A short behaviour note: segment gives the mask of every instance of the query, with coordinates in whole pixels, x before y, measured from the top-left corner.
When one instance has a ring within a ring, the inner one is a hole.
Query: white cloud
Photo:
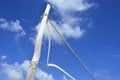
[[[54,4],[54,8],[55,6],[58,10],[59,8],[59,11],[64,12],[79,11],[81,11],[86,10],[92,6],[94,4],[92,3],[90,4],[86,1],[88,0],[73,0],[75,1],[69,0],[48,0],[53,6]]]
[[[25,80],[25,76],[26,78],[25,74],[27,73],[29,63],[31,62],[27,60],[24,61],[24,62],[20,64],[17,62],[13,64],[4,63],[0,63],[0,68],[1,66],[0,71],[0,77],[4,76],[5,80]],[[37,71],[35,78],[38,80],[41,80],[42,77],[42,80],[54,80],[52,75],[45,72],[38,68]]]
[[[37,69],[36,77],[38,80],[42,80],[40,79],[45,80],[54,80],[52,75],[51,74],[47,74],[47,73],[39,69],[38,71]]]
[[[6,55],[2,55],[1,58],[1,60],[3,60],[7,58],[7,56]]]
[[[97,80],[120,80],[120,77],[116,75],[115,76],[111,75],[108,71],[104,70],[98,70],[94,73],[94,77],[95,76]]]
[[[41,23],[39,23],[34,27],[36,28],[32,30],[35,32],[31,34],[33,35],[29,37],[29,40],[34,44],[35,44],[36,38],[37,35],[39,30],[40,26]]]
[[[75,1],[71,0],[48,0],[48,2],[50,2],[54,7],[55,11],[59,12],[61,17],[61,21],[58,22],[60,22],[58,25],[54,19],[53,22],[56,23],[56,27],[57,25],[60,29],[60,30],[63,34],[64,36],[65,34],[66,38],[76,38],[74,39],[82,37],[83,34],[84,36],[84,31],[85,30],[81,29],[80,25],[82,22],[82,17],[80,16],[76,16],[79,15],[75,13],[78,12],[79,12],[79,13],[88,9],[94,5],[94,3],[88,3],[88,1],[86,0],[73,0]]]
[[[60,30],[63,34],[65,36],[69,38],[71,37],[72,38],[78,38],[82,36],[84,32],[84,30],[80,30],[82,29],[78,26],[72,27],[71,28],[69,24],[65,23],[61,25],[63,26],[59,28],[61,29]]]
[[[35,40],[36,40],[35,34],[34,36],[29,37],[29,39],[32,42],[32,44],[35,44]],[[37,35],[37,34],[36,34]]]
[[[21,63],[16,62],[13,64],[9,64],[5,62],[4,63],[0,63],[0,77],[2,78],[3,75],[4,79],[5,80],[25,80],[26,79],[26,75],[28,68],[28,66],[30,62],[29,60],[25,60],[24,62],[20,64]],[[38,68],[36,72],[35,79],[36,80],[42,80],[40,79],[45,80],[55,80],[52,75],[53,74],[49,74],[43,71],[39,68]],[[62,80],[70,80],[64,75],[62,78]]]
[[[67,39],[70,38],[76,39],[80,38],[84,35],[85,31],[82,27],[81,29],[81,26],[80,26],[84,20],[84,17],[83,19],[81,15],[77,16],[78,14],[75,13],[77,12],[79,13],[88,9],[94,5],[94,3],[88,3],[88,1],[86,0],[73,0],[75,1],[71,0],[45,0],[52,4],[53,8],[55,13],[58,12],[57,16],[60,17],[61,17],[59,21],[57,23],[56,20],[57,19],[51,20],[53,23],[59,30]],[[38,32],[40,25],[40,24],[39,22],[37,26],[35,26],[36,31],[35,33],[34,36],[30,37],[30,39],[33,43],[35,42],[35,38]],[[52,34],[51,38],[56,41],[59,42],[61,42],[57,39],[59,38],[55,38],[56,36],[53,30],[52,31],[51,30]],[[45,36],[47,37],[46,33],[48,32],[45,32]],[[87,25],[90,22],[86,22]],[[49,23],[48,26],[50,26]]]
[[[6,19],[2,18],[0,18],[0,28],[4,30],[8,30],[8,31],[16,33],[16,34],[15,38],[18,39],[18,38],[23,36],[27,34],[26,33],[23,28],[20,24],[20,21],[19,20],[13,21],[7,21]]]
[[[59,25],[54,21],[52,21],[52,22],[61,33],[67,38],[72,38],[76,39],[83,36],[84,32],[84,30],[82,30],[79,26],[71,27],[70,24],[65,23],[60,25]],[[47,28],[49,27],[51,38],[53,40],[59,43],[60,43],[60,38],[58,34],[59,33],[55,33],[57,32],[52,28],[50,24],[47,24],[44,35],[46,39],[47,37],[48,39],[48,32]],[[36,37],[36,36],[38,32],[40,27],[40,23],[37,23],[39,24],[35,27],[35,32],[33,37],[32,35],[29,39],[33,42],[34,45]]]
[[[1,68],[2,72],[6,78],[8,80],[23,80],[23,74],[22,76],[23,72],[23,71],[21,67],[18,63],[16,63],[12,65],[10,65],[6,63],[2,63],[1,65],[2,69]]]
[[[80,27],[79,26],[71,27],[70,24],[65,23],[61,24],[58,25],[55,21],[52,21],[52,22],[56,27],[57,28],[58,28],[61,33],[67,38],[75,38],[76,39],[82,36],[84,32],[84,30],[80,29]],[[53,32],[52,35],[55,35],[55,32]],[[50,27],[50,25],[47,26]]]
[[[63,76],[63,80],[68,80],[66,76]]]
[[[61,22],[60,20],[58,25],[55,20],[53,20],[53,23],[57,26],[59,26],[58,27],[63,34],[66,38],[74,38],[76,39],[82,37],[82,35],[84,35],[85,30],[81,29],[80,25],[82,22],[83,18],[81,16],[77,16],[78,14],[75,13],[77,12],[81,12],[86,10],[93,6],[93,3],[88,3],[87,0],[73,0],[75,1],[69,0],[56,0],[58,1],[54,0],[48,0],[54,7],[55,10],[60,13],[61,18]],[[74,16],[75,14],[76,16]]]

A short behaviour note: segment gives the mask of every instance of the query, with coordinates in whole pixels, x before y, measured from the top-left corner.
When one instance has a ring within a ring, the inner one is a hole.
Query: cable
[[[73,54],[77,59],[84,69],[86,70],[93,80],[96,80],[91,73],[86,66],[81,60],[74,50],[73,50],[64,37],[61,33],[60,31],[59,33],[59,31],[53,23],[48,19],[48,21],[58,34],[59,34],[63,41]]]
[[[49,27],[47,27],[48,35],[48,53],[47,60],[47,64],[48,64],[50,53],[51,44],[50,33]]]

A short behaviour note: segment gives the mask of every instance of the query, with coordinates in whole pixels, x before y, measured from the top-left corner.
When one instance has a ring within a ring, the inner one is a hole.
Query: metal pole
[[[50,9],[50,4],[47,4],[46,10],[45,10],[42,21],[41,22],[40,28],[36,39],[34,51],[34,54],[30,64],[29,67],[27,74],[26,80],[34,80],[35,73],[37,68],[40,57],[41,52],[41,48],[43,35],[45,28],[46,23],[48,18],[48,16]]]

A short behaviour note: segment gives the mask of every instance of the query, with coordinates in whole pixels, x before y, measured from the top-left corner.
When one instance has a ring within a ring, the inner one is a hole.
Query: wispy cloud
[[[93,6],[95,4],[93,3],[88,3],[88,1],[86,0],[73,0],[75,1],[69,0],[56,0],[58,1],[54,0],[45,0],[50,3],[51,3],[52,7],[53,5],[54,12],[55,14],[58,13],[57,15],[59,16],[56,16],[60,18],[59,22],[58,20],[57,22],[56,19],[53,19],[51,20],[54,24],[66,38],[71,38],[76,39],[80,38],[84,35],[85,31],[82,27],[81,29],[80,23],[82,25],[83,20],[84,22],[84,18],[81,17],[83,16],[77,15],[80,13],[87,10]],[[36,27],[36,33],[38,32],[40,25],[40,23],[38,23],[38,25]],[[30,37],[30,40],[34,42],[35,42],[35,36],[37,35],[34,35],[34,37]],[[51,38],[56,41],[57,39],[53,37],[55,36],[53,33]],[[88,24],[87,22],[86,24]],[[49,24],[48,26],[50,26]]]
[[[0,77],[4,76],[4,79],[7,80],[25,80],[26,75],[25,77],[25,75],[28,69],[28,64],[29,66],[30,61],[26,60],[24,62],[20,64],[17,62],[13,64],[4,63],[0,63],[0,68],[1,66],[0,71]],[[35,74],[35,78],[38,80],[42,80],[40,79],[45,80],[54,80],[52,75],[45,72],[38,68],[37,71],[36,76]]]
[[[6,55],[2,55],[1,58],[1,60],[3,60],[7,58],[7,56]]]
[[[37,70],[36,77],[38,80],[42,80],[40,79],[45,80],[54,80],[52,75],[45,72],[39,69],[40,70]]]
[[[63,34],[66,38],[75,38],[75,39],[79,38],[83,36],[85,32],[85,30],[81,28],[80,23],[81,25],[83,20],[82,16],[78,15],[80,13],[88,9],[94,5],[94,3],[88,3],[87,0],[77,0],[71,1],[73,0],[66,0],[68,1],[64,0],[57,0],[59,1],[52,0],[48,0],[48,3],[49,1],[52,5],[55,11],[59,13],[58,16],[62,17],[60,18],[62,19],[58,21],[58,24],[55,19],[51,21],[57,26],[58,26],[58,27]]]
[[[68,77],[64,76],[63,75],[63,80],[68,80],[70,80],[66,78]]]
[[[4,63],[0,63],[0,68],[1,66],[0,71],[0,76],[2,80],[25,80],[26,79],[26,75],[30,61],[29,60],[25,60],[24,62],[20,64],[19,62],[16,62],[12,64],[9,64],[5,62]],[[35,76],[35,80],[42,80],[40,79],[45,80],[56,80],[54,79],[52,74],[48,74],[48,73],[43,71],[39,68],[38,68]],[[62,80],[70,80],[64,75],[63,75]]]
[[[26,36],[26,33],[23,28],[20,24],[20,21],[19,20],[13,21],[7,21],[6,19],[2,18],[0,18],[0,28],[4,30],[11,31],[9,32],[14,32],[15,34],[15,39],[17,39],[24,36],[25,34]]]
[[[110,74],[108,71],[104,70],[98,70],[94,73],[94,77],[95,76],[97,80],[120,80],[120,77],[116,75],[115,76]]]
[[[59,9],[59,11],[66,14],[66,13],[74,11],[81,11],[86,10],[91,7],[92,7],[93,3],[88,3],[87,0],[77,0],[71,1],[73,0],[66,0],[68,1],[64,0],[56,0],[58,1],[52,0],[48,0],[52,5],[58,9]]]

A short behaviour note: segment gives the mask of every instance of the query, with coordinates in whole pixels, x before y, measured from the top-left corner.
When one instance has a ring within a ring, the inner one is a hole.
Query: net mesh
[[[51,23],[48,23],[46,28],[45,31],[43,43],[42,47],[42,51],[41,58],[40,62],[43,62],[43,64],[47,64],[47,57],[45,56],[48,56],[47,50],[48,51],[49,42],[47,40],[49,39],[48,36],[50,36],[50,52],[48,59],[48,64],[54,64],[58,66],[64,70],[77,80],[92,80],[92,78],[88,74],[83,67],[79,62],[78,60],[65,43],[61,37],[58,33],[50,24]],[[63,74],[67,76],[67,80],[71,80],[71,78],[65,74]]]

